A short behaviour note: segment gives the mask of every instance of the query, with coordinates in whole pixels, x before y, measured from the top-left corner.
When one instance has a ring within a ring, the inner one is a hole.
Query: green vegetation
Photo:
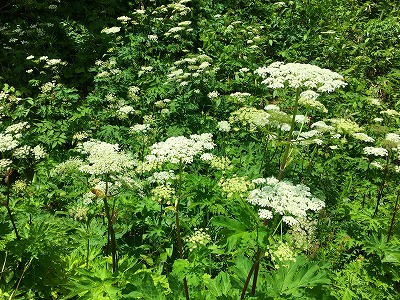
[[[400,299],[400,233],[399,216],[400,180],[400,9],[398,1],[295,0],[278,2],[230,0],[133,1],[111,0],[82,1],[32,0],[6,0],[0,9],[0,299],[336,299]]]

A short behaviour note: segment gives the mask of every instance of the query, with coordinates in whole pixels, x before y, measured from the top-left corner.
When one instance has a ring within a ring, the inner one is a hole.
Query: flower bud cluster
[[[271,257],[271,260],[275,267],[277,269],[281,267],[289,267],[288,263],[292,262],[291,261],[295,262],[296,261],[296,257],[295,253],[291,247],[286,243],[282,241],[278,241],[275,245],[268,247],[268,253]]]
[[[187,240],[189,248],[190,253],[191,252],[197,248],[199,248],[203,246],[206,246],[211,240],[211,238],[209,234],[203,229],[195,229],[195,231]]]
[[[247,177],[239,177],[235,175],[234,177],[230,178],[221,178],[218,184],[221,188],[224,193],[226,194],[227,198],[231,198],[235,195],[240,195],[238,196],[244,197],[249,190],[253,188],[254,188],[254,184],[250,181],[247,180]]]

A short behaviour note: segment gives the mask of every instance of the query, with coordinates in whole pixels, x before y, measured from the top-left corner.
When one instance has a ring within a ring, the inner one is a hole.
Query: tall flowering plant
[[[332,92],[341,87],[345,87],[347,83],[343,81],[343,77],[338,73],[309,64],[291,63],[285,64],[282,62],[275,62],[267,67],[258,68],[255,73],[265,78],[262,82],[264,84],[269,88],[274,89],[290,89],[294,95],[294,99],[292,119],[289,132],[287,137],[287,141],[283,157],[279,170],[278,179],[282,179],[284,171],[288,164],[291,151],[291,143],[293,136],[294,127],[301,93],[307,91],[328,92]]]
[[[112,176],[117,176],[122,174],[134,167],[134,161],[130,156],[119,149],[119,145],[115,144],[111,144],[95,140],[90,140],[79,145],[77,151],[87,156],[86,159],[79,167],[80,171],[105,181],[105,186],[104,190],[96,188],[92,189],[92,191],[97,197],[102,199],[107,220],[107,229],[109,238],[109,242],[111,246],[112,264],[113,273],[115,272],[118,266],[117,253],[117,247],[114,228],[113,225],[115,221],[115,205],[110,206],[109,201],[112,197],[109,187],[112,180]]]
[[[188,138],[181,136],[168,138],[166,141],[157,143],[150,147],[150,154],[146,156],[147,162],[151,164],[160,165],[167,163],[178,165],[179,171],[177,178],[177,195],[175,203],[175,221],[179,254],[181,259],[183,259],[183,251],[179,219],[179,205],[182,198],[182,175],[184,166],[193,163],[194,157],[214,148],[215,145],[212,140],[212,134],[208,133],[204,133],[199,135],[197,134],[192,135]],[[187,300],[189,299],[188,285],[187,285],[186,276],[183,281],[185,292],[185,296]]]
[[[315,107],[324,111],[324,106],[315,99],[320,95],[316,92],[332,92],[339,88],[347,85],[342,76],[338,73],[309,64],[275,62],[267,67],[260,67],[254,72],[265,79],[261,82],[269,88],[276,90],[281,89],[289,90],[294,96],[293,110],[286,140],[286,143],[281,161],[277,178],[269,178],[264,181],[265,185],[260,189],[253,190],[250,194],[248,201],[253,204],[259,206],[259,215],[264,221],[264,226],[274,215],[280,215],[282,221],[291,226],[299,222],[299,218],[306,216],[306,212],[308,209],[316,211],[323,207],[323,202],[313,198],[307,187],[303,185],[293,185],[290,183],[281,181],[283,178],[284,172],[290,161],[291,152],[293,151],[294,131],[300,99],[304,102],[302,105]],[[252,267],[249,272],[242,291],[241,299],[244,299],[247,288],[251,278],[254,272],[251,294],[255,295],[256,286],[260,260],[262,256],[261,248],[259,247]],[[296,134],[300,137],[300,132]]]

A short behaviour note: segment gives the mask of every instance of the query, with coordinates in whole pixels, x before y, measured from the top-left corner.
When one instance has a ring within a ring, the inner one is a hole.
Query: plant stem
[[[113,223],[112,216],[110,213],[110,208],[108,204],[108,195],[107,197],[108,189],[108,182],[106,182],[106,187],[105,196],[103,197],[103,201],[105,209],[105,211],[108,223],[107,225],[108,231],[111,241],[111,246],[112,264],[112,268],[113,272],[115,272],[117,268],[118,265],[116,251],[116,245],[115,232],[113,228]]]
[[[6,207],[6,208],[16,236],[17,240],[19,240],[21,239],[18,232],[13,216],[11,210],[9,206],[10,200],[10,193],[11,189],[10,184],[10,180],[9,178],[12,172],[11,170],[7,170],[6,173],[5,181],[7,185],[7,191],[6,202],[2,204]]]
[[[182,171],[183,169],[182,160],[180,160],[179,165],[178,187],[178,191],[177,200],[175,204],[175,216],[176,226],[177,238],[179,254],[181,259],[183,259],[183,249],[182,245],[180,229],[179,216],[179,205],[181,200],[182,186]],[[183,282],[186,300],[189,300],[189,294],[187,282],[186,277],[184,277]]]
[[[395,220],[395,218],[398,208],[398,202],[400,194],[400,189],[397,193],[396,201],[395,204],[393,213],[389,230],[387,238],[387,243],[388,241],[389,243],[392,232]]]
[[[390,153],[389,153],[386,159],[386,163],[383,176],[381,185],[379,187],[378,192],[376,205],[374,213],[372,217],[373,218],[377,215],[380,202],[381,198],[382,198],[384,186],[386,182],[386,179],[388,171]]]
[[[298,108],[298,102],[300,95],[300,88],[297,88],[296,91],[295,101],[294,106],[291,124],[291,126],[287,139],[287,143],[285,149],[284,156],[281,164],[280,165],[279,173],[278,176],[278,180],[282,180],[284,171],[287,166],[288,161],[290,154],[291,147],[292,141],[292,137],[294,129],[295,122],[295,118],[297,114]]]

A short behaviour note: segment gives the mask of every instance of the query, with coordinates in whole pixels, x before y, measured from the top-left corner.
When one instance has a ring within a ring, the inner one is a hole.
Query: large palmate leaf
[[[306,290],[312,288],[331,283],[324,268],[327,266],[321,266],[314,262],[310,262],[303,256],[298,256],[295,262],[288,262],[281,266],[276,270],[269,274],[266,274],[266,280],[268,283],[268,295],[275,297],[279,297],[283,296],[290,297],[300,297],[304,295]]]

